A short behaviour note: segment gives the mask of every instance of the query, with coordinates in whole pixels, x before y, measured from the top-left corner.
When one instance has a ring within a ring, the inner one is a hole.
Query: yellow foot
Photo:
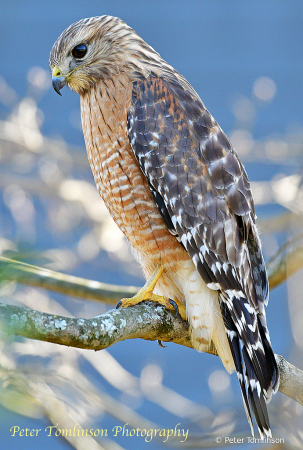
[[[153,293],[154,288],[163,271],[163,267],[159,264],[153,273],[150,278],[135,296],[131,298],[125,298],[119,301],[116,308],[133,306],[141,302],[146,301],[153,301],[162,304],[166,309],[171,310],[176,312],[176,317],[178,312],[182,318],[186,321],[186,310],[184,306],[180,301],[176,300],[172,300],[167,297],[160,296]]]

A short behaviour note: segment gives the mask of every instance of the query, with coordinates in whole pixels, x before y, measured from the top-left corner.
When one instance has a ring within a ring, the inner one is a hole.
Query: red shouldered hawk
[[[132,299],[122,300],[122,306],[131,305],[148,298],[162,301],[170,308],[168,298],[176,302],[183,317],[189,320],[193,347],[200,351],[207,350],[212,341],[228,372],[237,371],[245,409],[253,435],[251,408],[262,438],[271,436],[266,404],[279,386],[278,369],[271,346],[264,309],[268,298],[268,282],[255,220],[254,206],[247,174],[230,142],[190,84],[151,47],[120,19],[109,16],[101,16],[82,20],[68,27],[55,42],[50,55],[54,89],[58,94],[65,84],[80,95],[82,123],[88,156],[98,190],[115,221],[131,243],[148,281],[144,288]]]

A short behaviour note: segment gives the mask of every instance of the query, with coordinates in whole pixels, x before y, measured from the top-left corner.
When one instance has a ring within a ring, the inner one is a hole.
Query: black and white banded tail
[[[240,293],[233,292],[229,297],[226,292],[221,294],[221,309],[224,321],[226,331],[232,354],[242,394],[245,411],[251,428],[252,435],[254,435],[254,431],[252,422],[251,409],[254,414],[261,438],[266,438],[271,437],[271,431],[266,404],[271,400],[272,393],[276,393],[279,385],[279,377],[277,365],[270,341],[266,324],[265,317],[263,314],[256,314],[247,301]]]

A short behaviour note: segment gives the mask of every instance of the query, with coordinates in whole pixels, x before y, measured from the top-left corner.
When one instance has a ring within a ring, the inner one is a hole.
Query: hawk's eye
[[[72,53],[73,57],[79,59],[83,58],[86,54],[87,52],[87,48],[85,44],[80,44],[73,48]]]

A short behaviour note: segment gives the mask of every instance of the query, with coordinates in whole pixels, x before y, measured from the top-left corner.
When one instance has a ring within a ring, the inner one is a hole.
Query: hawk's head
[[[124,71],[134,72],[146,70],[145,65],[148,61],[159,62],[159,55],[138,36],[135,31],[119,18],[108,16],[102,16],[81,20],[68,27],[58,38],[51,51],[49,61],[53,77],[53,87],[60,95],[60,90],[66,83],[72,89],[80,94],[86,92],[95,83],[101,79],[109,78],[115,74]]]

